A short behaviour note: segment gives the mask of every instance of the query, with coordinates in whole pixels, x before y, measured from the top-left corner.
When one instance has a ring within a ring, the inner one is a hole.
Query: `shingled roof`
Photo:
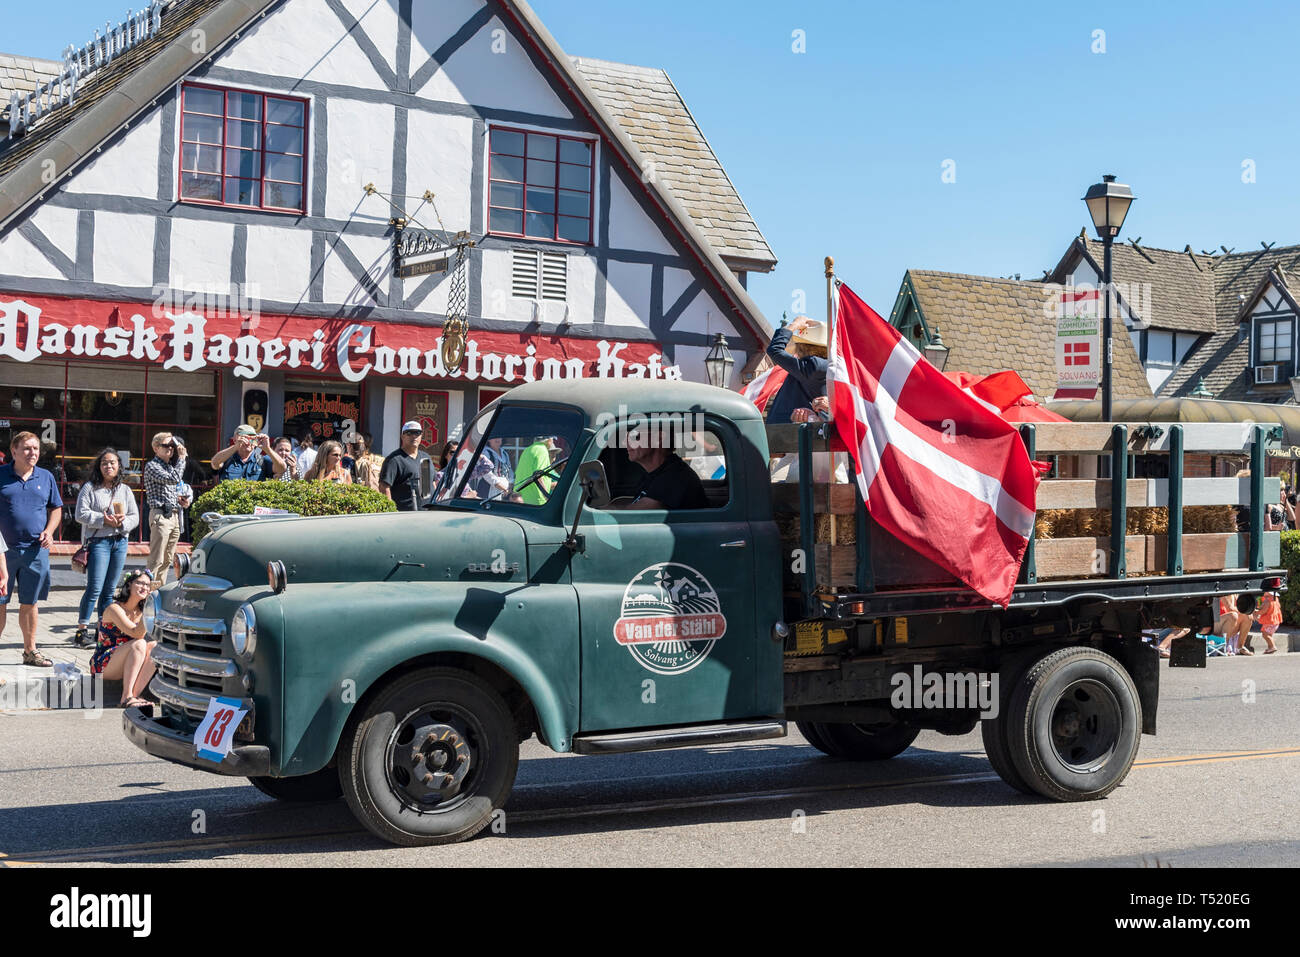
[[[654,172],[678,198],[725,261],[734,268],[769,272],[776,266],[776,258],[670,77],[662,69],[633,66],[589,58],[571,57],[573,63],[646,158],[654,164]]]
[[[11,94],[15,92],[22,94],[30,93],[40,85],[56,77],[63,68],[61,62],[16,55],[0,53],[0,135],[7,134],[9,105]]]
[[[929,332],[937,327],[949,351],[948,370],[987,374],[1009,369],[1015,370],[1039,398],[1050,398],[1056,391],[1055,343],[1056,329],[1051,299],[1063,289],[1060,285],[924,270],[907,271],[899,302],[911,295]],[[1122,334],[1115,336],[1114,397],[1119,398],[1150,398],[1152,393],[1129,336]]]
[[[1126,297],[1128,304],[1141,320],[1156,328],[1201,333],[1213,333],[1216,327],[1215,290],[1215,258],[1188,251],[1181,252],[1117,243],[1112,248],[1112,276],[1124,296],[1125,287],[1142,286],[1141,291]],[[1101,241],[1081,238],[1075,242],[1088,256],[1100,276],[1104,256]],[[1051,279],[1059,284],[1066,278],[1059,266]]]

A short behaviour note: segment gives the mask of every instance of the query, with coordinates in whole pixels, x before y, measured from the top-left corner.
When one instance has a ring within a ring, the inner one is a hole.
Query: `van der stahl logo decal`
[[[615,640],[625,646],[642,665],[652,672],[669,675],[687,672],[702,662],[726,631],[726,618],[722,613],[719,597],[705,577],[695,569],[682,564],[669,562],[656,564],[643,570],[628,584],[623,597],[620,616],[613,629]]]

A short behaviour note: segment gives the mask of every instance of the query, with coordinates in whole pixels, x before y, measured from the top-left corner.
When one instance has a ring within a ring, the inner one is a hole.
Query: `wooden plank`
[[[1049,423],[1035,423],[1036,441],[1036,454],[1039,459],[1051,454],[1098,454],[1110,449],[1112,439],[1110,423]]]
[[[854,513],[857,490],[854,484],[835,484],[815,483],[814,488],[815,513],[820,514],[828,513],[845,515]],[[774,511],[778,514],[798,514],[800,509],[799,498],[799,487],[797,483],[774,483],[770,486]]]
[[[1247,452],[1253,440],[1253,421],[1232,423],[1182,423],[1184,432],[1184,452]],[[1151,453],[1168,451],[1172,423],[1155,423],[1162,430],[1161,434],[1152,440],[1134,446],[1138,450]],[[1273,423],[1260,423],[1267,427]]]
[[[880,538],[876,537],[877,547],[873,549],[873,571],[876,589],[906,586],[953,585],[955,581],[952,576],[913,550],[905,547],[891,539],[889,547],[880,547]],[[855,588],[856,550],[854,545],[836,545],[818,544],[817,549],[817,571],[819,587],[850,589]]]
[[[1105,537],[1089,537],[1062,539],[1038,539],[1037,544],[1038,579],[1086,577],[1106,575],[1109,563],[1109,539]],[[1130,573],[1140,571],[1146,567],[1149,536],[1132,535],[1125,538],[1126,563]]]
[[[1185,573],[1212,571],[1247,567],[1249,550],[1249,534],[1223,532],[1188,534],[1183,537],[1183,565]],[[1280,560],[1280,532],[1265,532],[1262,539],[1265,567],[1277,567]],[[1158,555],[1152,556],[1151,570],[1162,573],[1167,570],[1166,559],[1163,554],[1167,549],[1166,536],[1151,536],[1159,541],[1157,548]]]
[[[798,431],[802,426],[794,423],[783,424],[766,426],[769,453],[773,455],[780,455],[798,452]],[[814,431],[812,445],[813,452],[822,452],[829,451],[829,445],[827,437],[820,437]],[[830,426],[826,423],[825,431],[829,434]]]
[[[1203,478],[1185,479],[1183,483],[1184,497],[1183,506],[1246,505],[1250,503],[1250,477],[1228,477],[1224,478]],[[1168,483],[1163,480],[1151,480],[1152,492],[1149,505],[1168,507]],[[1267,503],[1276,503],[1280,498],[1281,478],[1267,476],[1264,480],[1264,498]]]
[[[1098,480],[1088,479],[1055,479],[1043,481],[1038,487],[1036,502],[1038,509],[1059,509],[1094,508],[1109,509],[1111,502],[1111,481],[1107,479]],[[1145,507],[1152,493],[1151,486],[1155,480],[1131,479],[1127,481],[1127,507]]]

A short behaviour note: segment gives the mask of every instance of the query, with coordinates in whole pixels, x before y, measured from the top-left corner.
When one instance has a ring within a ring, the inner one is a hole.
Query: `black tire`
[[[279,778],[273,777],[249,777],[248,780],[261,792],[275,799],[291,802],[332,801],[342,796],[342,789],[337,768],[328,767],[314,773],[300,776]]]
[[[846,723],[813,723],[810,728],[820,742],[813,745],[833,757],[849,760],[885,760],[900,754],[910,746],[919,733],[919,729],[905,724],[875,726]]]
[[[821,730],[823,726],[819,723],[796,721],[796,726],[802,736],[816,749],[828,755],[832,754],[829,746],[822,735]]]
[[[1118,660],[1093,648],[1075,646],[1054,651],[1033,664],[1017,684],[1007,715],[1007,746],[1016,771],[1035,792],[1050,799],[1068,802],[1101,799],[1118,786],[1128,774],[1139,749],[1142,721],[1141,702],[1132,680]]]
[[[997,718],[980,720],[981,734],[987,757],[994,770],[1004,782],[1016,790],[1028,795],[1037,796],[1037,792],[1027,784],[1016,769],[1011,757],[1007,741],[1008,723],[1001,713]]]
[[[429,668],[403,675],[378,692],[341,744],[339,766],[344,796],[357,819],[374,834],[391,843],[407,846],[439,845],[466,840],[486,827],[510,794],[518,764],[518,737],[510,712],[498,692],[480,677],[454,668]],[[445,784],[446,794],[438,794],[436,784]]]

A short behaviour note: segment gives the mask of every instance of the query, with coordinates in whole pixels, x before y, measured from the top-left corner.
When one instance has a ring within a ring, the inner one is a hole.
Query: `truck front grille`
[[[163,712],[182,728],[194,728],[207,712],[210,699],[217,696],[244,699],[245,695],[239,670],[233,659],[224,654],[226,626],[223,620],[193,618],[162,612],[156,619],[152,636],[156,643],[152,655],[157,671],[149,687],[161,703]],[[236,734],[236,740],[252,740],[252,710]]]

